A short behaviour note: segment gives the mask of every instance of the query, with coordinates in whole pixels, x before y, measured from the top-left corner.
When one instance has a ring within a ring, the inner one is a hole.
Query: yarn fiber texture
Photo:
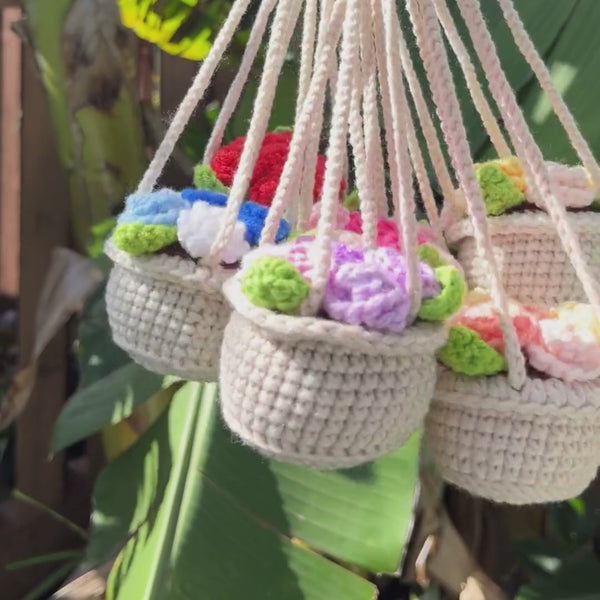
[[[163,375],[175,375],[189,380],[217,381],[219,356],[224,329],[230,314],[229,307],[219,290],[223,280],[228,276],[226,272],[212,273],[197,269],[192,261],[177,257],[157,256],[134,258],[119,250],[110,241],[104,251],[115,262],[107,283],[106,297],[107,313],[114,341],[139,364],[148,369]]]
[[[229,188],[222,184],[216,176],[216,175],[209,165],[199,164],[194,169],[194,186],[199,189],[204,190],[208,190],[223,194],[229,194]]]
[[[175,226],[179,212],[185,208],[189,208],[190,204],[180,193],[169,189],[161,189],[154,192],[146,193],[136,193],[132,194],[126,199],[125,208],[118,218],[118,224],[135,223],[139,223],[149,225],[162,225]]]
[[[426,418],[425,438],[445,479],[475,495],[495,501],[517,505],[560,501],[578,496],[595,477],[600,461],[600,390],[598,382],[568,384],[556,379],[528,379],[524,388],[520,392],[511,388],[505,375],[474,379],[443,371],[439,377],[431,409]]]
[[[514,186],[510,179],[504,172],[494,165],[488,164],[477,169],[476,174],[482,193],[487,215],[492,216],[497,216],[518,205],[524,202],[525,198],[524,194]]]
[[[154,224],[150,225],[139,223],[125,223],[117,225],[114,231],[112,238],[116,247],[134,256],[139,256],[156,252],[161,249],[174,243],[177,241],[177,231],[176,227],[169,225],[158,225]]]
[[[426,298],[422,303],[419,313],[419,318],[430,321],[445,321],[452,315],[459,310],[467,291],[466,284],[462,275],[454,266],[440,266],[435,269],[435,275],[437,280],[442,287],[441,293],[432,298]]]
[[[282,315],[253,305],[241,292],[236,275],[224,285],[224,292],[235,309],[224,335],[220,374],[222,414],[229,428],[246,443],[265,456],[321,469],[347,468],[370,461],[397,448],[422,424],[435,383],[435,352],[444,342],[446,333],[442,327],[425,324],[410,328],[400,335],[386,335],[323,319]]]
[[[255,305],[287,314],[294,314],[298,312],[309,291],[309,286],[297,269],[285,259],[281,258],[264,256],[254,261],[243,274],[242,283],[242,290],[246,297]]]
[[[499,216],[489,220],[489,228],[494,252],[501,275],[502,284],[508,296],[524,303],[549,307],[570,301],[587,302],[587,297],[549,216],[541,211],[528,211],[520,213]],[[485,262],[479,257],[471,226],[463,221],[447,229],[448,242],[457,250],[457,258],[463,267],[469,288],[481,287],[487,289],[489,270]],[[567,217],[578,236],[583,254],[596,280],[600,281],[600,214],[592,212],[569,213]]]

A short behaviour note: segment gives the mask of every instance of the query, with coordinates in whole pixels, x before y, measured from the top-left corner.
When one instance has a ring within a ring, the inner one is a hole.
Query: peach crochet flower
[[[549,318],[539,320],[541,339],[533,341],[526,346],[526,350],[530,364],[539,371],[568,382],[573,381],[588,381],[600,377],[600,338],[599,323],[591,306],[583,304],[569,303],[554,309]]]

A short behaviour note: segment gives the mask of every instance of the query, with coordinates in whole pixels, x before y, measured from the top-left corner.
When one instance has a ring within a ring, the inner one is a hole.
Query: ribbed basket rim
[[[523,390],[516,390],[511,387],[507,375],[498,375],[490,377],[470,377],[458,374],[440,367],[433,402],[495,412],[499,414],[514,413],[521,415],[530,415],[567,417],[588,419],[590,415],[598,419],[600,407],[600,379],[587,382],[567,382],[554,378],[545,379],[528,377]]]
[[[238,273],[223,284],[223,292],[235,311],[255,325],[266,331],[271,338],[289,342],[318,341],[350,348],[369,354],[399,356],[427,352],[435,353],[446,342],[448,330],[442,325],[427,323],[417,323],[399,334],[386,334],[367,330],[359,326],[345,324],[323,318],[302,316],[292,316],[275,313],[267,309],[256,306],[249,301],[241,291],[241,281]]]
[[[531,210],[492,217],[487,219],[490,235],[508,235],[516,233],[531,235],[543,233],[555,235],[558,240],[558,234],[555,226],[549,215],[541,210],[535,211]],[[566,213],[571,225],[578,233],[595,233],[600,234],[600,213],[594,211],[568,212]],[[455,244],[468,237],[473,237],[473,227],[470,219],[464,218],[447,228],[446,237],[449,244]]]
[[[156,280],[169,282],[185,287],[200,289],[209,293],[219,292],[224,281],[230,278],[235,271],[220,267],[216,268],[210,268],[183,257],[160,254],[141,256],[133,256],[117,248],[110,238],[104,245],[104,253],[117,265],[130,271],[153,277]]]

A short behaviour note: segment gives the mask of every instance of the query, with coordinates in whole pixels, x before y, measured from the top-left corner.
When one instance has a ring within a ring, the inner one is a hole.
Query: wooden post
[[[11,30],[12,23],[20,18],[22,10],[18,7],[11,6],[2,8],[1,21],[2,64],[1,79],[1,112],[0,209],[0,295],[15,299],[18,295],[19,281],[19,263],[20,231],[18,226],[20,211],[21,132],[20,128],[21,108],[21,69],[22,61],[20,40]]]

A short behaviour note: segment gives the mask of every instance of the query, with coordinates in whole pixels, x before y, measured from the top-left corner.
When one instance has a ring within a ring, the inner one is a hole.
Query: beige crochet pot
[[[422,423],[429,406],[436,379],[435,354],[447,337],[443,327],[427,324],[412,327],[401,335],[382,335],[332,321],[309,317],[290,317],[253,306],[241,293],[238,278],[234,277],[225,284],[224,290],[234,309],[224,335],[220,373],[222,414],[229,428],[245,442],[263,455],[279,460],[324,469],[346,468],[370,461],[399,447]]]
[[[587,302],[587,298],[569,258],[562,245],[555,227],[547,214],[539,210],[493,217],[488,220],[492,242],[504,289],[508,296],[520,302],[551,306],[570,301]],[[447,229],[448,243],[456,249],[458,259],[464,269],[469,286],[487,288],[489,268],[478,254],[470,223],[465,219]],[[600,281],[600,213],[588,212],[569,213],[569,220],[575,232],[579,235],[582,251],[593,275]]]
[[[138,363],[149,370],[165,375],[174,375],[190,380],[217,381],[220,348],[224,329],[230,314],[230,309],[220,290],[221,284],[232,272],[224,270],[215,272],[199,268],[193,261],[178,257],[159,255],[135,258],[119,250],[109,240],[104,251],[115,262],[107,284],[106,297],[107,312],[114,341]]]
[[[595,477],[600,461],[600,382],[568,384],[558,379],[528,379],[524,389],[519,392],[511,388],[506,377],[468,378],[443,370],[439,377],[430,411],[426,417],[425,438],[436,458],[444,479],[475,495],[495,501],[517,505],[559,501],[578,496]]]

